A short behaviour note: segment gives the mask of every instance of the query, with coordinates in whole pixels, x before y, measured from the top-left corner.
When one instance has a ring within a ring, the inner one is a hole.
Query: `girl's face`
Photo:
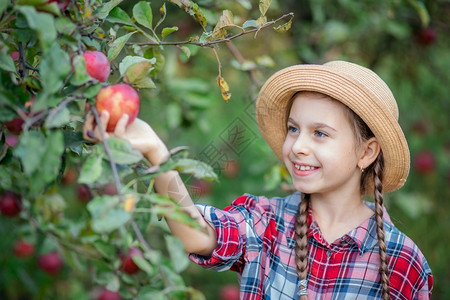
[[[345,106],[339,102],[321,94],[313,93],[299,93],[294,99],[288,118],[287,124],[288,132],[282,149],[284,162],[293,179],[294,187],[301,192],[310,194],[351,193],[359,192],[361,174],[358,165],[358,154],[355,135],[352,126],[345,113]]]

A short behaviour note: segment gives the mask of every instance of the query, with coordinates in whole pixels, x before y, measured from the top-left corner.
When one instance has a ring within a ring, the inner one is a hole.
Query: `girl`
[[[433,279],[428,263],[416,245],[393,225],[383,206],[383,192],[393,191],[403,186],[409,171],[409,152],[405,137],[398,123],[398,110],[394,97],[385,83],[373,72],[356,64],[340,61],[335,61],[322,65],[296,65],[277,72],[264,84],[257,99],[256,110],[258,125],[263,136],[278,158],[284,162],[291,175],[296,192],[288,197],[268,199],[262,196],[243,195],[223,210],[206,205],[194,205],[177,173],[172,171],[159,175],[154,183],[157,193],[169,195],[177,201],[207,229],[205,233],[168,219],[172,233],[182,240],[192,261],[206,268],[217,270],[234,270],[239,274],[242,299],[430,299]],[[111,134],[128,139],[153,164],[159,164],[169,157],[169,152],[164,144],[147,124],[139,119],[126,127],[128,117],[124,116]],[[85,121],[84,132],[85,139],[99,140],[99,130],[94,124],[92,116]],[[363,201],[362,197],[367,194],[374,194],[374,203]],[[104,129],[109,117],[106,112],[100,117]]]

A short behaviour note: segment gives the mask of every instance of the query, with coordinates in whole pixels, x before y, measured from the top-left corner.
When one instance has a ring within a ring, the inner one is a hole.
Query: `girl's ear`
[[[360,158],[358,162],[358,166],[360,169],[364,169],[371,165],[375,160],[379,154],[381,150],[381,148],[376,138],[372,137],[363,143],[361,154]]]

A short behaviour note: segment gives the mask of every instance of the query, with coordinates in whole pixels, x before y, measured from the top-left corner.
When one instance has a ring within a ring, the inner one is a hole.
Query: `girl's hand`
[[[169,158],[169,152],[164,143],[147,123],[140,119],[136,118],[131,124],[127,125],[129,116],[125,113],[118,122],[113,132],[104,132],[105,139],[112,136],[123,138],[130,142],[133,148],[143,153],[146,158],[154,165],[162,163]],[[94,142],[102,141],[102,137],[99,126],[96,125],[94,116],[91,113],[87,118],[83,126],[83,135],[84,139]],[[109,120],[109,113],[104,110],[100,116],[101,127],[105,130]]]

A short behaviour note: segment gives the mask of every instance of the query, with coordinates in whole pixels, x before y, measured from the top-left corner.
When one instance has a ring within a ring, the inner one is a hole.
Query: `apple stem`
[[[108,157],[112,171],[115,185],[116,186],[116,190],[121,202],[125,201],[124,200],[123,198],[121,182],[118,174],[116,164],[113,158],[110,150],[108,145],[106,141],[106,138],[104,130],[102,127],[100,119],[97,111],[94,105],[92,105],[91,108],[91,112],[93,113],[95,120],[100,132],[103,146]]]

